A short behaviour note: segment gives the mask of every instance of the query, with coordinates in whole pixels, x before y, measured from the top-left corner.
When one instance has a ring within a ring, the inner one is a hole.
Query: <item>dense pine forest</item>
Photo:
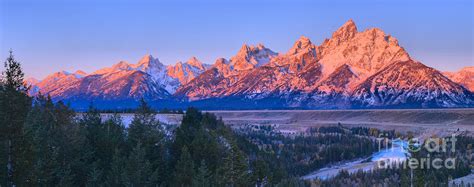
[[[396,186],[405,186],[409,184],[407,170],[395,169],[370,172],[359,172],[351,174],[343,171],[333,179],[322,181],[301,181],[300,177],[327,165],[368,156],[377,151],[378,145],[374,138],[382,133],[390,137],[401,136],[393,131],[384,131],[366,128],[325,127],[310,129],[306,133],[285,135],[275,131],[272,126],[254,126],[250,125],[232,128],[212,114],[202,112],[195,108],[187,108],[185,112],[168,110],[156,111],[142,99],[137,109],[133,109],[134,116],[130,125],[126,128],[118,112],[108,119],[102,119],[100,111],[92,107],[87,112],[77,113],[60,101],[55,103],[47,96],[30,97],[27,93],[28,89],[23,82],[24,75],[19,64],[10,52],[10,57],[6,60],[0,87],[0,166],[0,186],[307,186],[311,185],[334,186],[385,184]],[[446,175],[452,178],[468,175],[470,171],[469,167],[471,152],[461,151],[456,155],[461,161],[455,170],[425,170],[415,171],[416,186],[448,183]],[[156,120],[154,115],[159,112],[184,114],[181,124],[177,126],[171,126]],[[473,139],[469,137],[462,137],[459,141],[460,150],[470,150],[462,148],[472,147]]]

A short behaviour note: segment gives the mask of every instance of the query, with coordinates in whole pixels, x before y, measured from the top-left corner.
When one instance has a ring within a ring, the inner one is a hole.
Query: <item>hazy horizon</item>
[[[72,72],[82,70],[88,73],[101,68],[113,65],[121,60],[136,63],[144,54],[151,54],[165,64],[173,64],[179,61],[185,61],[193,56],[208,64],[213,64],[218,57],[229,58],[236,54],[240,47],[245,43],[250,45],[260,43],[276,52],[285,53],[301,35],[308,36],[317,46],[341,25],[350,19],[354,20],[360,32],[368,28],[376,27],[395,37],[414,59],[442,71],[456,71],[466,66],[474,66],[473,47],[473,3],[469,1],[364,1],[355,3],[348,1],[324,1],[320,2],[302,1],[261,1],[257,2],[245,1],[220,2],[216,1],[197,2],[179,1],[162,1],[155,3],[148,1],[103,1],[99,2],[87,1],[77,1],[63,2],[50,0],[39,2],[24,0],[19,1],[3,0],[0,5],[0,58],[4,61],[10,48],[14,50],[14,54],[22,64],[27,76],[41,79],[51,73],[63,70]]]

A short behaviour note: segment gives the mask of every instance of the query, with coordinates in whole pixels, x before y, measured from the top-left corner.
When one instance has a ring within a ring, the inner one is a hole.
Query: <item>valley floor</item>
[[[312,127],[336,125],[339,123],[347,127],[360,127],[358,126],[371,127],[386,130],[393,130],[406,133],[411,132],[419,137],[424,138],[434,135],[441,136],[449,136],[452,134],[462,134],[474,136],[474,109],[411,109],[389,110],[256,110],[234,111],[206,111],[213,113],[224,120],[228,124],[234,125],[247,124],[275,125],[282,133],[295,133],[300,132]]]
[[[312,127],[328,126],[340,124],[347,127],[371,127],[386,130],[393,130],[404,133],[411,132],[419,137],[424,138],[434,135],[441,136],[449,136],[452,134],[462,134],[474,136],[474,108],[469,109],[411,109],[389,110],[246,110],[234,111],[230,110],[212,111],[204,111],[213,113],[217,116],[222,118],[227,124],[234,125],[252,124],[257,125],[274,125],[280,132],[289,134],[301,132]],[[157,119],[165,124],[175,125],[179,124],[182,118],[182,114],[157,114]],[[133,118],[133,114],[121,114],[124,123],[127,127]],[[106,118],[112,114],[101,114]]]

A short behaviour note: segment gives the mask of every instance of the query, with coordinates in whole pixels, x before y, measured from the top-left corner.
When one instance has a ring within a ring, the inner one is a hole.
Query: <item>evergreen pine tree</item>
[[[128,158],[127,163],[126,173],[128,174],[126,176],[128,180],[124,182],[128,186],[144,186],[149,185],[149,181],[152,170],[150,162],[146,159],[145,154],[145,150],[142,146],[139,142],[133,149]]]
[[[140,104],[136,111],[133,119],[129,127],[128,132],[128,146],[133,147],[140,143],[145,152],[145,158],[150,162],[152,171],[150,181],[158,182],[166,177],[165,169],[166,165],[164,162],[166,153],[165,149],[166,141],[164,133],[163,134],[164,129],[159,121],[155,118],[156,112],[141,98]]]
[[[126,168],[126,164],[122,154],[118,149],[116,149],[113,156],[110,169],[107,176],[107,185],[112,186],[122,186],[125,182],[127,177]]]
[[[200,165],[194,177],[193,178],[192,186],[199,187],[208,187],[213,185],[212,181],[213,179],[211,172],[208,169],[206,165],[204,160],[202,160]]]
[[[238,146],[231,142],[231,146],[229,151],[223,161],[223,165],[221,169],[220,170],[223,175],[222,177],[222,181],[221,181],[223,185],[238,186],[246,186],[248,182],[248,168],[246,160],[243,154],[239,149]]]
[[[21,165],[26,171],[22,177],[28,186],[44,185],[53,186],[59,184],[67,184],[72,183],[74,176],[70,164],[76,153],[70,150],[76,146],[75,142],[69,141],[76,135],[74,132],[75,126],[73,121],[74,113],[61,102],[54,104],[50,97],[45,98],[44,96],[40,95],[35,99],[32,107],[26,119],[23,132],[24,133],[22,151],[25,156],[22,163],[30,163]]]
[[[27,176],[29,183],[28,185],[55,185],[51,182],[55,180],[56,174],[55,175],[56,170],[60,168],[58,161],[58,154],[60,151],[59,143],[54,140],[56,137],[57,124],[55,124],[54,104],[52,102],[49,98],[47,99],[40,95],[34,102],[34,106],[28,114],[24,128],[24,137],[26,141],[23,148],[26,151],[25,154],[32,155],[32,158],[28,159],[31,163],[30,167],[25,165],[23,167],[28,168],[28,173],[24,176]]]
[[[194,164],[190,154],[187,147],[185,146],[184,146],[181,151],[181,155],[175,167],[174,178],[174,184],[178,186],[191,186],[194,174]]]
[[[101,166],[100,168],[100,163],[99,165],[100,160],[93,163],[91,168],[90,169],[88,176],[87,186],[102,186],[103,181],[102,176],[103,178],[103,170]]]
[[[60,172],[58,172],[58,176],[59,180],[58,182],[58,186],[74,186],[74,177],[72,173],[71,168],[68,166],[66,166],[61,168]]]
[[[5,146],[5,151],[0,151],[6,153],[6,155],[0,155],[6,159],[0,159],[6,161],[6,163],[0,163],[7,168],[7,174],[0,177],[7,180],[7,186],[21,185],[22,177],[26,171],[21,167],[15,168],[22,161],[24,156],[21,151],[23,134],[22,133],[23,125],[29,109],[31,105],[31,100],[27,94],[28,89],[24,84],[24,74],[21,67],[21,64],[14,59],[13,53],[11,50],[4,64],[5,69],[2,73],[3,77],[0,82],[0,136],[2,147]]]
[[[164,137],[162,130],[163,130],[161,124],[155,118],[156,112],[148,106],[148,104],[141,98],[140,104],[136,112],[128,130],[128,138],[129,144],[133,147],[137,145],[139,141],[146,150],[147,148],[147,154],[149,154],[149,151],[159,151],[156,147],[162,145],[162,141]]]

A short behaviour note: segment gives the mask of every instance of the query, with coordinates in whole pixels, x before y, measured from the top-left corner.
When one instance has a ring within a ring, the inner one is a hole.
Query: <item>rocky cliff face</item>
[[[263,65],[269,62],[273,57],[277,56],[277,53],[274,52],[267,48],[261,44],[256,45],[258,46],[249,46],[245,44],[244,44],[236,55],[230,59],[230,66],[234,70],[239,71],[250,70]]]
[[[196,57],[192,57],[186,62],[185,63],[179,62],[174,65],[169,65],[167,68],[167,75],[172,78],[179,80],[180,84],[182,85],[186,84],[206,70],[207,70],[207,67],[203,65],[203,63],[199,61]]]
[[[474,66],[469,66],[471,67],[466,67],[457,72],[444,72],[443,74],[455,82],[463,86],[472,92],[474,92]]]

